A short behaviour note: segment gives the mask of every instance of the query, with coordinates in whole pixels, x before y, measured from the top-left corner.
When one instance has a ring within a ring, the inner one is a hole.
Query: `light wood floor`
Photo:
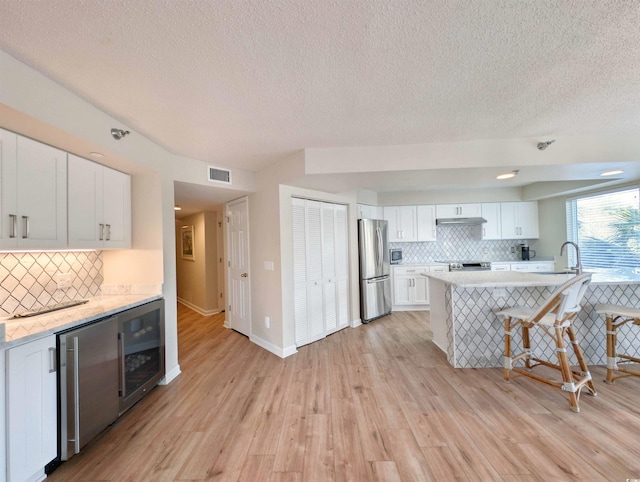
[[[186,480],[261,481],[449,481],[575,481],[640,479],[640,378],[625,378],[612,386],[604,385],[604,367],[592,368],[599,392],[598,397],[582,396],[580,414],[572,413],[560,392],[532,380],[520,378],[505,384],[501,369],[452,369],[443,355],[430,341],[427,313],[396,313],[355,329],[348,328],[319,342],[300,348],[297,354],[282,360],[253,344],[245,337],[222,327],[223,315],[203,317],[179,304],[179,351],[182,374],[168,386],[159,386],[95,440],[50,476],[53,481],[97,480],[130,481]]]

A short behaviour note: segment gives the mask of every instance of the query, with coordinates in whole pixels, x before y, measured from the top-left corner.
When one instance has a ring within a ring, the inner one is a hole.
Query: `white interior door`
[[[227,319],[229,327],[249,337],[251,324],[250,307],[249,253],[248,212],[248,203],[246,198],[227,203],[228,241],[229,250],[228,255],[229,268],[228,272],[229,280],[229,298]]]

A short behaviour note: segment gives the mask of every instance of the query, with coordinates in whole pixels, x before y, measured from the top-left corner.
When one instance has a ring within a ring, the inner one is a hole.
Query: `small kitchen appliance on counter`
[[[398,248],[391,248],[390,251],[390,264],[401,264],[403,258],[402,253],[402,249]]]
[[[528,261],[531,259],[535,258],[536,254],[535,250],[530,250],[529,246],[525,243],[521,244],[520,243],[521,255],[521,259],[524,261]]]

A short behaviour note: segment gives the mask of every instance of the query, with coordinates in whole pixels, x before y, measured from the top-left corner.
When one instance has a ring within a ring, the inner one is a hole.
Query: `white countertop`
[[[161,294],[114,294],[112,295],[103,295],[92,298],[85,304],[27,318],[11,319],[7,317],[0,319],[0,350],[8,347],[60,332],[73,327],[102,318],[106,317],[118,312],[144,304],[162,297]]]
[[[506,271],[470,271],[466,272],[431,272],[422,274],[422,276],[440,280],[448,284],[461,287],[512,287],[517,286],[521,287],[532,286],[556,286],[562,284],[570,278],[573,274],[543,274],[528,272]],[[592,278],[592,283],[599,284],[640,284],[640,279],[617,279],[604,273],[595,273]]]

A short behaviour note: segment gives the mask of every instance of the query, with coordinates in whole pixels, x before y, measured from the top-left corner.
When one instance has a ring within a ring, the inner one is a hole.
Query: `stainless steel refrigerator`
[[[391,286],[388,241],[388,223],[384,220],[362,219],[358,221],[360,277],[361,320],[365,323],[391,312]]]

